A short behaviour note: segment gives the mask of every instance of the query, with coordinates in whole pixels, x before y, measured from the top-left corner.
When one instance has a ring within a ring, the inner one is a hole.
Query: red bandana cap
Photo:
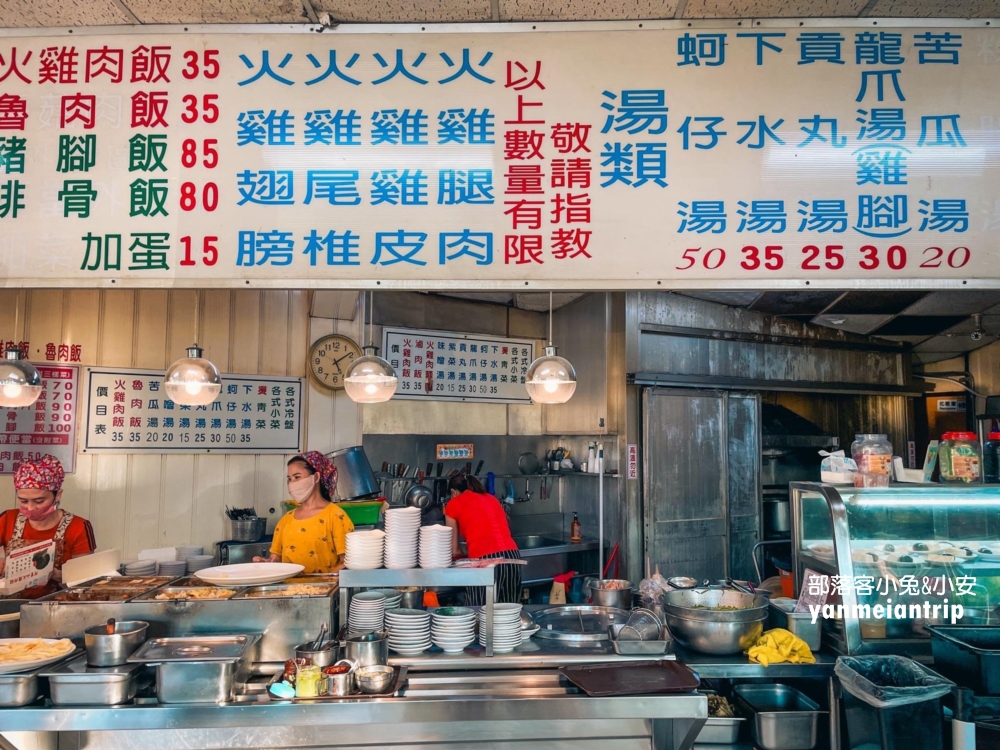
[[[36,460],[26,461],[20,464],[13,476],[15,490],[33,489],[50,491],[56,493],[61,489],[65,477],[65,473],[61,462],[53,456],[46,454]]]
[[[318,451],[308,451],[297,457],[307,463],[319,475],[321,484],[327,491],[331,498],[334,496],[337,484],[338,473],[333,461]]]

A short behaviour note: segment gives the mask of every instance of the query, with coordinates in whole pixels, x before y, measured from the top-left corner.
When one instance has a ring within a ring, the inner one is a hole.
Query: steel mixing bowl
[[[767,614],[768,598],[764,596],[747,594],[733,589],[711,587],[709,588],[676,590],[668,592],[664,595],[664,610],[667,615],[688,620],[711,622],[747,622],[765,619]],[[715,607],[736,607],[729,610],[720,610]]]
[[[703,653],[715,655],[726,655],[742,652],[750,648],[759,638],[762,633],[766,615],[757,620],[730,622],[695,620],[677,616],[668,611],[665,616],[669,632],[679,644],[686,648]]]
[[[361,692],[367,694],[377,694],[385,691],[393,680],[394,672],[394,668],[387,666],[367,666],[358,668],[354,673],[355,681]]]

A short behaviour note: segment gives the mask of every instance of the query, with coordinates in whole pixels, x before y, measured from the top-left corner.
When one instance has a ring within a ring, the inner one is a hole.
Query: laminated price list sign
[[[56,366],[39,366],[38,370],[44,385],[40,398],[29,407],[1,410],[3,426],[0,436],[0,474],[12,474],[23,461],[35,459],[45,454],[51,454],[60,460],[68,474],[75,470],[77,420],[77,406],[79,395],[79,367],[70,365]]]
[[[165,393],[162,371],[87,368],[85,380],[87,398],[84,452],[271,453],[298,453],[300,446],[303,384],[301,379],[275,376],[222,375],[222,392],[212,404],[205,406],[187,406],[174,403]]]

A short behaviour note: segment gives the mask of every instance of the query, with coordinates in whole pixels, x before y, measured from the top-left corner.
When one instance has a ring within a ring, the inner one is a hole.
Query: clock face
[[[310,369],[314,377],[320,385],[332,389],[341,389],[345,387],[344,378],[351,364],[361,356],[361,350],[357,343],[345,336],[335,334],[321,338],[312,345],[309,356]]]

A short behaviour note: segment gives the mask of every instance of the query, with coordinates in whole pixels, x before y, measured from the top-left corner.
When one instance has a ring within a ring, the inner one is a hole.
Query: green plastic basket
[[[369,502],[347,503],[340,503],[339,507],[345,512],[355,526],[368,525],[373,525],[378,522],[379,512],[382,506],[382,501],[367,501]]]

